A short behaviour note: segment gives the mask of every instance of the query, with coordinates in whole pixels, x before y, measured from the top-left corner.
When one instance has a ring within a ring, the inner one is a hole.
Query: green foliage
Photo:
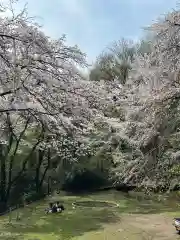
[[[169,173],[173,176],[180,176],[180,164],[173,166],[169,171]]]
[[[101,188],[106,186],[109,184],[108,177],[108,172],[103,172],[97,169],[92,170],[84,169],[83,171],[79,172],[78,172],[72,176],[66,179],[65,183],[63,185],[63,189],[67,191],[71,191],[75,192],[82,191],[96,190],[99,188]]]
[[[153,38],[152,40],[148,38],[146,39],[141,40],[139,44],[137,44],[137,53],[141,55],[149,54],[152,53],[152,44]]]
[[[29,203],[33,202],[37,200],[39,200],[45,197],[46,196],[46,192],[45,194],[42,190],[42,192],[38,192],[38,193],[35,191],[31,191],[27,193],[24,193],[24,194],[22,198],[22,202]]]
[[[152,42],[153,38],[148,36],[146,38],[142,40],[137,44],[130,41],[124,39],[117,41],[113,43],[98,56],[95,64],[91,70],[90,69],[89,78],[90,80],[97,81],[103,80],[108,81],[113,81],[114,79],[119,80],[120,83],[124,85],[129,75],[129,73],[132,67],[132,64],[137,54],[140,55],[144,56],[146,54],[150,54],[152,51]]]
[[[131,68],[131,64],[135,50],[134,46],[129,42],[125,40],[124,40],[113,43],[113,44],[106,50],[101,54],[98,56],[95,65],[90,72],[89,78],[94,81],[98,81],[102,80],[109,81],[113,81],[114,79],[118,79],[124,85],[128,76],[128,73]]]

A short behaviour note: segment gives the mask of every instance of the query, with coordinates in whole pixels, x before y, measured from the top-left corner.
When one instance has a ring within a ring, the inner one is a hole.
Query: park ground
[[[91,194],[78,195],[69,195],[62,193],[38,202],[37,202],[6,215],[0,217],[0,240],[65,240],[69,239],[76,240],[114,240],[118,239],[143,240],[171,240],[180,239],[180,237],[176,232],[172,224],[173,217],[180,217],[180,209],[177,196],[172,198],[163,195],[153,198],[145,197],[138,193],[132,193],[128,195],[115,191],[110,191]],[[55,201],[58,200],[64,203],[66,210],[60,214],[53,214],[45,215],[44,210],[48,205],[48,201]],[[73,207],[72,203],[76,201],[86,202],[93,201],[107,202],[103,205],[93,203],[88,206],[79,206]],[[106,203],[115,203],[114,207],[110,207],[106,206]],[[17,215],[20,218],[17,220]]]

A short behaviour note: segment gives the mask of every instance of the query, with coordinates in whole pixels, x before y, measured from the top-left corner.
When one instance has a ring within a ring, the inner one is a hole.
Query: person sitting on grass
[[[62,212],[63,210],[64,212],[65,208],[62,204],[58,206],[60,207],[58,208],[61,208]]]
[[[53,204],[54,203],[49,203],[49,208],[45,209],[46,213],[52,213],[61,212],[65,210],[64,206],[63,205],[58,202],[60,201],[57,201],[57,202]]]
[[[61,212],[65,210],[64,206],[61,204],[61,206],[58,200],[56,204],[57,210],[57,212]]]
[[[58,212],[57,211],[57,205],[58,204],[54,203],[52,209],[52,213]]]
[[[46,213],[52,213],[53,211],[53,203],[49,203],[49,208],[47,208],[45,209]]]

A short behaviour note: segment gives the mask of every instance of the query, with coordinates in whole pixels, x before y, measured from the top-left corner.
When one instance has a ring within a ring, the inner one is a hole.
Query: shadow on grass
[[[48,237],[54,233],[54,239],[59,236],[60,239],[69,239],[69,238],[83,235],[85,232],[94,231],[101,229],[103,224],[108,223],[114,223],[120,220],[116,213],[109,209],[90,208],[86,209],[80,208],[72,209],[72,205],[66,206],[67,210],[66,210],[61,214],[54,214],[44,215],[44,207],[46,206],[37,207],[35,211],[30,208],[26,208],[21,215],[21,220],[17,222],[12,222],[12,224],[5,224],[4,227],[3,232],[9,233],[13,234],[11,239],[10,235],[7,239],[14,240],[25,239],[41,239],[41,234],[43,236],[48,236],[42,239],[52,239]],[[5,238],[0,235],[0,239],[6,239]],[[28,238],[28,236],[33,236],[34,238]]]

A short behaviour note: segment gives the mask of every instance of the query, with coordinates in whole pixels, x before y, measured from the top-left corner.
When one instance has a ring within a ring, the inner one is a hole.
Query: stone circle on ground
[[[88,207],[92,208],[93,207],[101,207],[99,208],[104,207],[117,207],[119,206],[115,203],[102,201],[94,201],[96,200],[92,201],[94,200],[88,201],[89,200],[85,201],[77,201],[73,203],[74,206],[83,207]]]

